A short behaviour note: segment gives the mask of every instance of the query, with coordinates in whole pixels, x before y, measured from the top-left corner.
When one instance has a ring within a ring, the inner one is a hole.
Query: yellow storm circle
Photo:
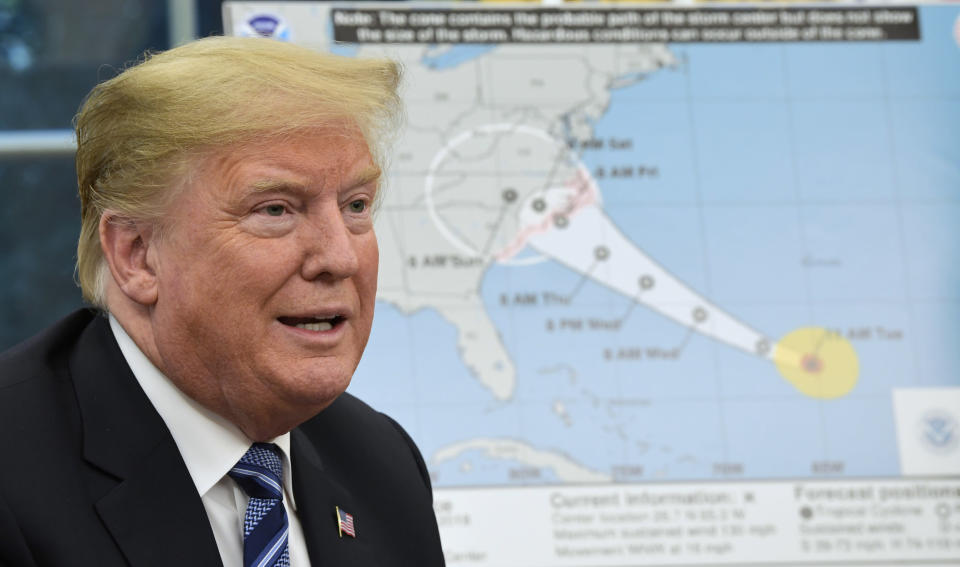
[[[821,327],[803,327],[790,332],[778,342],[774,351],[773,360],[781,375],[803,394],[814,398],[829,399],[837,398],[847,394],[854,388],[859,376],[859,360],[851,343],[840,334]]]

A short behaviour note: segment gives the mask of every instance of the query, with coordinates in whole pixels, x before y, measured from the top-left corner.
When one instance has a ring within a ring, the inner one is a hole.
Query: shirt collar
[[[127,363],[144,392],[167,426],[176,444],[200,496],[204,496],[239,460],[253,443],[236,425],[192,399],[175,386],[146,356],[111,313],[109,317],[111,330]],[[293,498],[290,450],[290,433],[285,433],[270,441],[282,450],[284,482],[290,505],[296,510],[296,504]]]

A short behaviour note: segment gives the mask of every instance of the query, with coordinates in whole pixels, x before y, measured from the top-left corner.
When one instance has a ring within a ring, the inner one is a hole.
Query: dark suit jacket
[[[74,313],[40,335],[0,356],[0,566],[213,566],[222,564],[203,506],[171,435],[137,382],[119,350],[105,318],[87,310]],[[417,448],[398,424],[346,393],[331,406],[292,432],[291,445],[294,491],[312,565],[429,566],[443,564],[427,471]],[[339,537],[335,515],[336,505],[354,515],[357,538]]]

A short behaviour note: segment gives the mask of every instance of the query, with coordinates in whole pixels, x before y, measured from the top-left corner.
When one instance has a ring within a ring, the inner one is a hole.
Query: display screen
[[[394,147],[377,221],[381,258],[377,311],[371,341],[349,390],[398,420],[418,442],[430,470],[447,563],[452,566],[789,565],[944,565],[960,559],[960,153],[960,5],[701,6],[304,3],[227,2],[224,12],[227,33],[272,37],[343,55],[398,58],[405,67],[406,126]]]

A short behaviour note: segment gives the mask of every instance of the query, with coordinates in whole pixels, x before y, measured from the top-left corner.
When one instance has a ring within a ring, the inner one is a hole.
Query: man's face
[[[362,136],[355,131],[312,130],[299,136],[269,139],[255,145],[218,152],[202,159],[168,213],[169,225],[150,248],[159,290],[151,318],[162,370],[190,396],[241,425],[246,419],[321,410],[346,388],[363,351],[371,328],[376,292],[378,253],[371,212],[379,175]]]

